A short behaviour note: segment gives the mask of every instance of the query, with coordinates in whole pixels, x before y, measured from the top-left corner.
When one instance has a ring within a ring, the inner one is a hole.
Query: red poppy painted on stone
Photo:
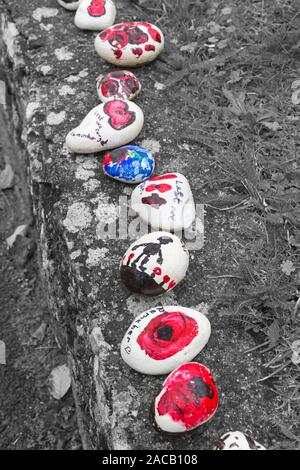
[[[113,100],[105,103],[104,107],[104,111],[109,117],[110,115],[109,123],[114,129],[119,130],[124,129],[135,121],[135,113],[129,110],[128,103],[120,100]]]
[[[97,79],[97,90],[99,98],[103,101],[109,101],[110,99],[114,99],[131,100],[140,93],[141,85],[136,77],[133,73],[126,70],[121,71],[117,71],[111,72],[102,77],[102,76]]]
[[[98,54],[107,61],[118,65],[122,65],[132,67],[153,61],[162,51],[164,47],[164,39],[163,34],[158,27],[149,23],[141,22],[130,22],[128,23],[121,23],[108,28],[102,31],[95,39],[95,47]]]
[[[205,366],[195,362],[190,362],[180,366],[168,376],[163,385],[163,389],[154,402],[152,412],[152,417],[153,423],[157,430],[163,431],[169,433],[180,433],[194,429],[211,419],[218,407],[218,391],[214,380],[210,371]]]
[[[148,325],[138,337],[137,342],[142,350],[144,350],[147,355],[156,360],[163,360],[177,353],[189,344],[195,337],[198,333],[198,326],[195,320],[182,312],[178,311],[166,312],[150,321]]]
[[[154,375],[167,374],[174,370],[181,364],[194,359],[205,346],[209,339],[211,331],[210,323],[208,319],[202,312],[181,306],[174,306],[159,306],[143,312],[134,320],[125,334],[121,344],[121,354],[124,361],[132,368],[140,373]],[[168,277],[162,275],[163,278]]]

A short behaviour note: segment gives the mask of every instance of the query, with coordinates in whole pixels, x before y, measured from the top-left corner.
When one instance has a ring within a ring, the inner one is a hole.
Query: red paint
[[[160,33],[150,25],[148,27],[148,32],[153,40],[161,44],[162,40]]]
[[[120,100],[113,100],[105,103],[104,107],[104,111],[109,117],[110,115],[109,123],[114,129],[119,130],[124,129],[135,121],[135,113],[130,111],[129,110],[128,103]]]
[[[172,281],[171,281],[168,287],[170,289],[174,288],[176,286],[176,282],[174,280]]]
[[[161,275],[162,271],[160,267],[156,267],[152,269],[154,270],[153,271],[155,275]]]
[[[148,186],[144,189],[148,192],[152,192],[156,190],[157,190],[162,193],[166,192],[172,189],[172,186],[171,186],[167,184],[153,184]]]
[[[133,253],[131,253],[128,257],[129,260],[133,258],[134,258],[135,254]]]
[[[193,429],[202,424],[212,417],[218,406],[218,391],[213,378],[209,370],[204,366],[198,363],[190,362],[182,365],[169,375],[163,385],[164,392],[160,398],[156,406],[157,411],[160,416],[168,414],[174,422],[179,423],[189,430]]]
[[[148,179],[148,181],[157,181],[167,179],[172,179],[177,178],[177,175],[173,174],[167,174],[165,175],[153,177]]]
[[[138,48],[133,48],[132,51],[132,53],[138,57],[140,57],[143,53],[143,52],[142,48],[136,47]]]
[[[170,277],[167,275],[166,274],[163,278],[163,282],[166,283],[168,283],[170,281]]]
[[[113,46],[117,48],[123,48],[127,46],[127,44],[137,45],[147,43],[149,39],[148,35],[145,33],[138,27],[139,23],[127,23],[123,24],[117,25],[111,28],[108,28],[100,33],[99,37],[104,41],[108,41]]]
[[[120,59],[123,53],[120,49],[116,49],[118,50],[113,50],[113,52],[117,59]]]
[[[165,312],[150,321],[141,334],[137,337],[137,342],[142,350],[144,350],[147,355],[156,360],[164,360],[176,354],[192,342],[198,333],[198,326],[196,321],[192,318],[181,312]],[[166,331],[168,336],[165,340],[162,336],[166,337]]]
[[[124,74],[124,77],[120,78],[121,84],[122,82],[123,89],[127,92],[128,96],[138,91],[139,87],[139,85],[136,78],[132,75],[127,74],[129,75]]]
[[[155,51],[155,49],[156,49],[154,45],[149,45],[149,44],[145,46],[145,51]]]
[[[102,162],[102,166],[103,168],[107,165],[113,162],[113,160],[110,154],[107,154],[104,158]]]
[[[106,0],[92,0],[91,4],[90,5],[87,9],[89,14],[94,17],[98,17],[103,16],[106,12],[105,6],[106,2]]]
[[[119,86],[117,81],[115,80],[109,79],[102,82],[101,87],[102,96],[109,97],[118,93]]]

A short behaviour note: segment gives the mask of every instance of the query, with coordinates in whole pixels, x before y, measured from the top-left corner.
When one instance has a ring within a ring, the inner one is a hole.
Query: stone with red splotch
[[[159,231],[147,234],[132,243],[121,260],[120,270],[121,278],[128,289],[136,293],[141,293],[147,295],[160,295],[174,288],[178,283],[182,281],[186,273],[189,262],[189,254],[181,240],[175,235],[168,232]]]
[[[119,100],[112,100],[94,107],[78,126],[69,132],[66,138],[66,144],[69,150],[75,153],[80,153],[85,154],[97,152],[108,149],[113,149],[125,145],[137,137],[142,129],[144,121],[144,116],[142,110],[134,102]]]
[[[195,217],[195,205],[191,189],[188,181],[184,175],[172,172],[161,176],[152,177],[135,188],[131,196],[131,208],[139,215],[142,220],[156,230],[160,229],[171,231],[177,231],[191,227]]]
[[[179,306],[158,306],[142,313],[134,320],[125,334],[121,344],[121,355],[123,359],[127,364],[138,372],[151,375],[166,374],[177,368],[181,364],[193,359],[202,350],[209,340],[211,329],[210,322],[204,314],[197,310]]]
[[[106,102],[113,99],[132,100],[140,93],[141,89],[141,85],[139,81],[135,75],[132,72],[125,70],[111,72],[103,76],[97,77],[97,92],[99,97],[102,102]]]
[[[216,384],[211,373],[208,368],[201,364],[194,362],[190,362],[181,365],[169,375],[163,384],[162,390],[153,402],[151,410],[151,420],[156,430],[171,434],[183,433],[195,429],[210,420],[218,409],[218,392]]]
[[[108,62],[120,66],[134,67],[151,62],[161,53],[164,47],[164,37],[162,31],[156,26],[150,23],[144,22],[133,22],[129,23],[120,23],[107,28],[98,35],[95,40],[95,49],[99,56]]]
[[[80,4],[76,12],[74,20],[76,26],[81,29],[86,30],[100,31],[110,26],[114,23],[116,15],[116,8],[114,2],[111,0],[81,0]]]

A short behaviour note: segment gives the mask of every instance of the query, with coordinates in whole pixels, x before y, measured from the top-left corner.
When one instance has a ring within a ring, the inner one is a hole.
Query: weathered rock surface
[[[126,329],[137,314],[158,305],[179,305],[208,310],[224,284],[224,279],[209,279],[208,275],[228,273],[233,265],[232,250],[239,249],[243,213],[237,217],[226,212],[208,212],[205,218],[206,241],[204,250],[191,251],[191,262],[185,280],[170,293],[156,299],[130,294],[119,281],[119,259],[130,243],[124,231],[121,238],[112,240],[103,237],[103,222],[111,223],[112,233],[118,214],[119,198],[122,194],[121,210],[126,209],[124,201],[129,199],[128,187],[105,176],[99,168],[103,157],[72,156],[64,145],[65,135],[98,103],[94,85],[97,75],[110,72],[111,68],[101,62],[91,46],[91,33],[79,32],[71,19],[72,14],[60,7],[55,0],[33,0],[25,5],[18,0],[0,2],[1,22],[0,46],[1,54],[1,79],[7,86],[6,112],[11,132],[20,150],[20,159],[27,160],[32,197],[38,227],[42,270],[57,338],[68,353],[84,448],[133,449],[212,449],[220,436],[230,429],[243,429],[268,447],[277,437],[272,413],[276,403],[269,390],[256,382],[261,376],[262,356],[244,353],[256,343],[225,316],[213,308],[209,313],[212,330],[209,346],[202,351],[200,361],[212,369],[220,394],[220,405],[217,413],[209,423],[175,440],[155,432],[148,420],[149,399],[161,390],[162,378],[145,376],[129,369],[120,356],[119,348]],[[157,163],[157,175],[172,171],[182,172],[191,183],[196,204],[204,200],[203,175],[209,164],[198,155],[206,154],[207,150],[191,143],[176,113],[180,114],[182,103],[170,93],[153,89],[153,82],[164,83],[168,77],[167,67],[158,59],[150,66],[138,70],[144,93],[138,100],[147,117],[146,125],[134,145],[149,146],[142,140],[151,139],[153,147],[161,149]],[[132,18],[140,14],[131,1],[119,0],[117,4],[119,18]],[[144,19],[153,23],[157,19],[147,12]],[[187,146],[191,164],[182,158]],[[173,120],[170,109],[175,113]]]

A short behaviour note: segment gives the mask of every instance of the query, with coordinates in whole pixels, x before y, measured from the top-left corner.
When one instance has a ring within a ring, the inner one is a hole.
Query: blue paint
[[[138,146],[125,146],[114,150],[105,155],[102,165],[104,173],[111,177],[120,181],[133,184],[140,183],[150,177],[153,172],[155,164],[154,159],[149,150]]]

